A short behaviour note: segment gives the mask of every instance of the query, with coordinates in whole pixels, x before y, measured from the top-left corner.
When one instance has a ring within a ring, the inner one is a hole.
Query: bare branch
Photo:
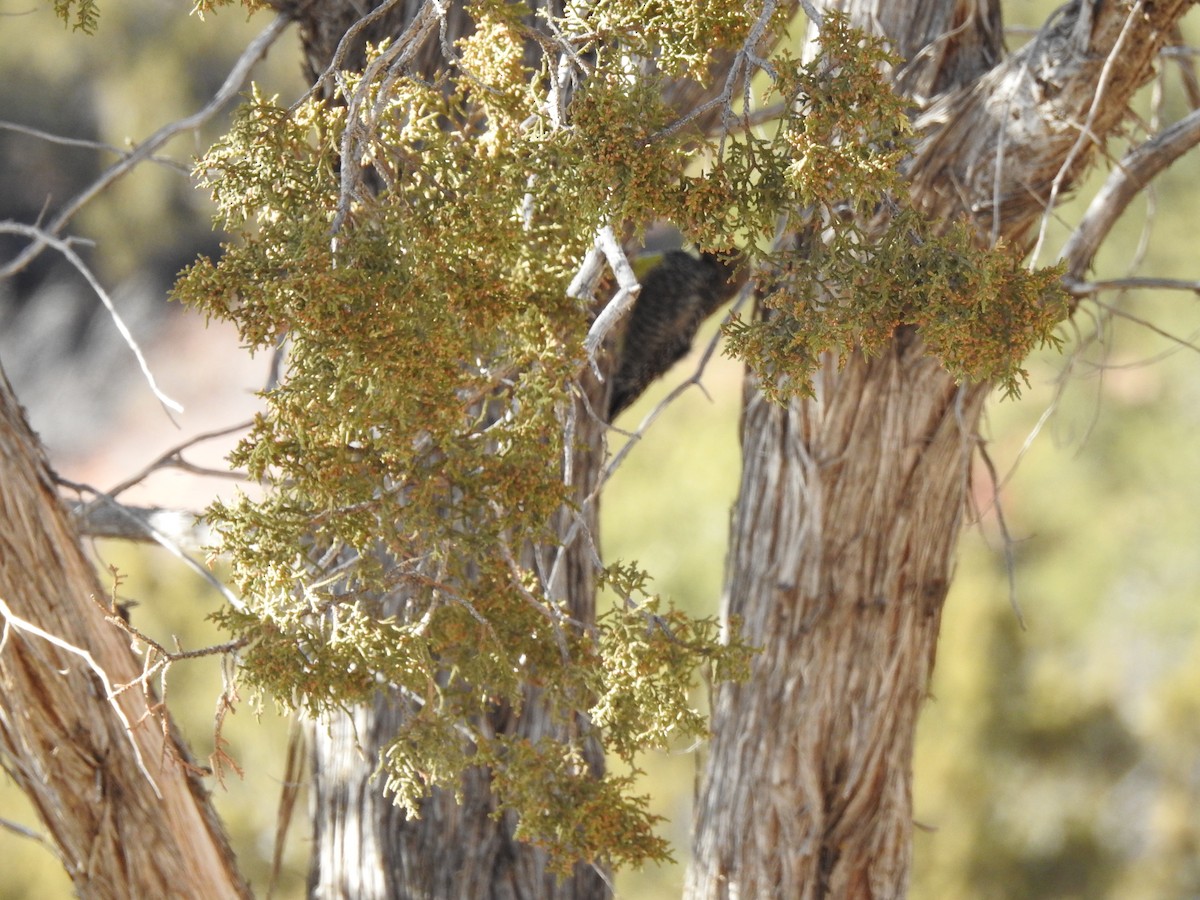
[[[596,240],[596,248],[602,252],[616,276],[619,290],[592,323],[584,342],[585,350],[597,378],[604,381],[596,360],[596,356],[603,341],[609,332],[634,304],[640,292],[641,287],[623,250],[609,225],[605,225],[599,230]]]
[[[995,510],[1002,541],[1009,592],[1009,601],[1021,630],[1026,631],[1026,623],[1019,604],[1016,587],[1016,566],[1014,550],[1015,542],[1009,530],[1001,501],[999,476],[995,465],[984,443],[980,442],[978,446],[979,455],[987,471],[993,491],[993,497],[991,505]]]
[[[1183,291],[1200,294],[1200,280],[1188,280],[1152,277],[1134,277],[1093,281],[1083,281],[1075,279],[1068,275],[1063,278],[1064,287],[1072,295],[1078,297],[1087,297],[1114,290],[1140,290],[1149,289]]]
[[[116,537],[130,540],[151,541],[157,543],[198,574],[216,590],[237,610],[245,610],[245,604],[202,563],[187,554],[185,546],[195,549],[210,545],[214,536],[210,527],[200,516],[177,510],[126,507],[107,494],[87,485],[59,478],[58,483],[79,492],[94,495],[90,502],[76,504],[69,509],[78,533],[95,537]],[[183,523],[189,515],[193,520],[190,528]]]
[[[732,112],[734,91],[740,80],[743,85],[743,118],[750,115],[750,86],[753,68],[761,69],[775,82],[777,75],[770,63],[759,55],[758,47],[767,37],[767,27],[777,8],[777,0],[765,0],[763,7],[741,48],[730,65],[722,91],[719,95],[699,105],[652,136],[651,141],[661,140],[680,131],[691,123],[704,117],[715,108],[723,108],[721,119],[723,130],[730,120],[736,119]],[[814,26],[821,27],[822,19],[810,3],[801,3]],[[723,133],[721,150],[725,149]]]
[[[56,856],[60,863],[63,861],[55,845],[40,834],[16,822],[0,817],[0,827],[16,835],[33,841],[41,845]]]
[[[0,130],[7,130],[50,143],[71,147],[76,147],[108,153],[119,156],[123,155],[126,151],[119,147],[102,142],[58,135],[25,125],[6,121],[0,121]],[[168,157],[149,156],[148,161],[160,164],[186,175],[190,175],[190,167]]]
[[[1094,95],[1085,120],[1079,128],[1079,134],[1059,168],[1053,180],[1046,206],[1047,211],[1054,209],[1061,191],[1066,187],[1073,172],[1076,160],[1090,142],[1098,147],[1101,143],[1095,132],[1097,117],[1104,104],[1105,96],[1115,70],[1115,62],[1120,56],[1133,30],[1133,25],[1140,14],[1142,3],[1138,0],[1130,9],[1118,36],[1102,68],[1095,85]],[[1038,258],[1046,236],[1046,230],[1050,220],[1049,215],[1043,215],[1036,243],[1031,255],[1032,261]],[[1086,6],[1080,7],[1081,25],[1088,25],[1091,14]],[[1081,26],[1081,34],[1086,32]]]
[[[86,280],[109,313],[118,331],[133,354],[152,392],[164,407],[170,417],[171,412],[183,412],[183,407],[160,389],[138,344],[116,309],[112,299],[91,270],[72,248],[69,240],[58,239],[49,231],[15,222],[0,222],[0,233],[11,233],[33,238],[35,242],[30,247],[51,247],[63,255]]]
[[[1162,55],[1168,59],[1174,59],[1177,64],[1183,88],[1190,108],[1195,109],[1200,108],[1200,81],[1197,77],[1194,59],[1196,52],[1195,48],[1187,47],[1182,34],[1182,30],[1177,23],[1171,33],[1170,45],[1163,48]]]
[[[567,296],[584,301],[590,301],[603,272],[603,265],[605,256],[597,240],[586,255],[577,272],[567,289]]]
[[[179,547],[197,550],[212,542],[216,535],[202,515],[191,510],[125,505],[114,502],[75,502],[68,507],[74,523],[81,536],[124,540],[138,542],[155,542],[167,539]]]
[[[340,145],[340,172],[341,182],[338,205],[330,231],[335,240],[361,187],[362,176],[360,167],[355,163],[359,156],[357,151],[370,137],[372,126],[365,121],[361,111],[376,80],[383,71],[391,72],[411,61],[424,43],[425,39],[445,16],[449,8],[443,0],[425,0],[420,9],[399,39],[371,61],[364,70],[361,79],[352,95],[347,98],[346,126],[342,133]],[[337,49],[340,54],[348,44],[345,37]],[[388,92],[380,91],[381,99]]]
[[[314,97],[318,91],[323,90],[330,80],[336,80],[339,87],[345,87],[340,76],[344,61],[350,50],[361,33],[374,22],[386,15],[401,0],[387,0],[353,24],[342,36],[328,66],[324,70],[316,79],[307,92],[290,109],[294,113],[301,105]]]
[[[1104,303],[1095,299],[1094,302],[1111,315],[1125,319],[1150,331],[1171,342],[1181,349],[1186,349],[1200,353],[1200,345],[1167,331],[1154,323],[1142,317],[1126,311],[1113,305]]]
[[[150,159],[157,150],[177,135],[197,128],[206,123],[238,93],[250,71],[290,22],[288,14],[279,14],[263,32],[250,43],[231,69],[224,82],[210,101],[201,110],[183,119],[165,125],[115,163],[65,205],[48,225],[39,230],[43,236],[56,236],[81,208],[143,161]],[[20,271],[50,244],[40,237],[24,249],[9,263],[0,268],[0,280]]]
[[[680,395],[693,386],[699,387],[708,396],[701,379],[722,337],[722,331],[718,330],[703,351],[695,369],[690,377],[673,388],[664,399],[657,404],[633,432],[626,432],[613,426],[614,430],[627,436],[629,440],[603,467],[595,490],[588,500],[593,500],[623,462],[651,425]],[[721,324],[727,323],[747,301],[752,293],[752,281],[748,281],[724,318]]]
[[[175,468],[194,473],[226,478],[243,479],[247,476],[237,472],[202,468],[186,462],[181,455],[183,451],[204,442],[223,437],[245,430],[253,424],[253,420],[249,420],[224,428],[199,434],[169,449],[141,470],[104,493],[111,498],[115,498],[125,491],[141,482],[158,469]]]
[[[1129,203],[1143,190],[1150,181],[1200,141],[1200,110],[1196,110],[1128,153],[1118,164],[1094,199],[1061,253],[1061,258],[1067,262],[1067,281],[1080,281],[1093,262],[1095,253]]]

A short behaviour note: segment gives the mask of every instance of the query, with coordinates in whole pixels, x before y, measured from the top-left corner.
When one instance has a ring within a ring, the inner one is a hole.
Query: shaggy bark
[[[106,596],[80,546],[60,501],[45,458],[4,375],[0,372],[0,604],[3,614],[0,642],[0,761],[37,809],[80,896],[91,898],[164,897],[212,898],[249,896],[204,789],[179,761],[186,752],[164,729],[161,709],[151,709],[137,686],[109,699],[111,687],[134,681],[141,673],[141,664],[130,651],[128,637],[110,623],[96,602]]]
[[[917,335],[901,327],[887,355],[823,361],[811,399],[772,408],[748,385],[742,431],[744,469],[732,534],[724,612],[741,618],[745,640],[763,648],[745,684],[719,686],[714,702],[712,746],[699,799],[689,897],[894,898],[906,890],[911,850],[911,776],[914,727],[932,668],[939,622],[964,512],[970,459],[987,385],[957,385],[922,349]],[[1189,4],[1074,3],[1057,14],[1038,38],[1009,59],[1000,61],[998,5],[985,2],[850,2],[838,3],[860,27],[881,31],[908,61],[893,76],[921,105],[918,140],[908,167],[915,201],[933,216],[970,216],[982,241],[1005,239],[1028,248],[1040,215],[1073,185],[1103,139],[1121,121],[1129,95],[1148,77],[1155,54]]]

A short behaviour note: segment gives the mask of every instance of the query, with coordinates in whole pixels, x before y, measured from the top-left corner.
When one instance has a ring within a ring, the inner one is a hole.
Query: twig
[[[211,529],[200,514],[190,510],[155,507],[128,506],[117,503],[90,501],[71,505],[70,512],[77,531],[82,536],[142,542],[154,542],[157,534],[181,547],[186,546],[194,550],[204,546],[212,539]]]
[[[625,254],[609,225],[600,228],[596,240],[596,246],[605,256],[617,279],[619,290],[592,323],[584,342],[584,347],[595,374],[600,381],[604,380],[597,361],[597,354],[604,339],[615,325],[633,305],[642,289]]]
[[[183,412],[183,407],[160,389],[136,340],[117,311],[112,299],[88,266],[71,247],[69,241],[57,238],[50,232],[36,227],[14,222],[0,222],[0,233],[13,233],[32,238],[35,242],[29,246],[49,246],[64,256],[86,280],[107,310],[118,331],[133,354],[152,392],[163,406],[172,422],[178,426],[170,412]]]
[[[1182,291],[1200,294],[1200,280],[1188,280],[1157,277],[1135,277],[1087,281],[1076,280],[1068,275],[1063,278],[1064,289],[1075,297],[1090,297],[1107,291],[1146,290],[1161,290]]]
[[[133,727],[121,706],[113,683],[102,666],[94,658],[90,652],[44,630],[33,623],[19,617],[15,614],[4,599],[0,596],[0,615],[4,621],[3,634],[0,638],[0,651],[5,647],[11,630],[37,637],[70,654],[79,657],[98,678],[106,694],[105,698],[124,728],[132,748],[137,766],[150,785],[156,796],[161,800],[163,796],[156,782],[148,769],[137,741],[133,735]]]
[[[375,58],[367,65],[353,94],[347,97],[346,125],[340,140],[340,183],[338,205],[329,231],[335,240],[349,214],[351,206],[361,183],[360,167],[356,164],[357,150],[370,135],[370,126],[362,119],[361,110],[371,88],[381,71],[389,71],[407,64],[415,54],[426,37],[448,12],[448,8],[443,0],[425,0],[415,16],[398,40]],[[343,41],[337,49],[342,52]],[[387,92],[380,90],[381,97]]]
[[[117,514],[126,518],[146,535],[192,569],[219,592],[237,610],[242,611],[246,608],[244,602],[218,579],[209,569],[186,553],[180,543],[158,529],[150,517],[142,518],[135,509],[127,508],[108,495],[88,485],[59,478],[59,483],[81,493],[91,493],[96,499],[81,508],[86,511],[100,501]],[[72,512],[78,527],[82,531],[89,515],[78,508]]]
[[[4,818],[0,818],[0,827],[13,833],[21,837],[29,839],[41,845],[57,855],[61,862],[61,857],[58,853],[56,846],[42,835],[16,822]]]
[[[982,440],[978,445],[979,454],[988,472],[993,488],[993,503],[1002,539],[1009,593],[1009,601],[1021,630],[1026,631],[1026,623],[1019,604],[1016,587],[1016,566],[1013,548],[1015,543],[1007,526],[1000,497],[1001,487],[995,465]]]
[[[1177,63],[1182,84],[1190,109],[1200,108],[1200,81],[1197,77],[1194,61],[1195,48],[1185,46],[1182,30],[1178,23],[1172,28],[1169,46],[1164,47],[1161,52],[1162,56],[1167,59],[1174,58]]]
[[[110,153],[119,156],[123,155],[126,151],[119,147],[102,142],[58,135],[25,125],[6,121],[0,121],[0,130],[7,130],[50,143],[71,147],[76,147]],[[190,175],[191,167],[167,157],[149,156],[147,160],[173,169],[185,175]]]
[[[361,32],[372,23],[386,14],[401,1],[399,0],[388,0],[359,19],[347,29],[341,38],[328,65],[303,96],[291,106],[290,111],[294,113],[299,107],[311,99],[331,80],[336,80],[341,88],[341,69],[346,56]]]
[[[744,79],[743,116],[749,116],[750,67],[754,66],[766,72],[773,82],[777,79],[777,74],[769,62],[761,58],[756,52],[765,35],[768,24],[776,9],[777,0],[765,0],[763,8],[730,66],[721,94],[702,104],[657,132],[650,138],[651,142],[660,141],[678,132],[719,105],[725,108],[722,117],[722,127],[734,117],[732,111],[733,94],[740,78]],[[813,8],[810,14],[811,3],[801,2],[814,25],[821,28],[822,20]],[[723,133],[721,149],[725,146]]]
[[[154,472],[163,468],[178,468],[198,474],[210,474],[215,477],[246,478],[240,473],[205,469],[188,464],[182,457],[182,452],[198,444],[242,431],[252,426],[255,420],[249,420],[224,428],[199,434],[169,449],[140,471],[105,492],[109,498],[115,498],[125,491],[141,482]]]
[[[1121,30],[1106,59],[1097,80],[1093,97],[1086,119],[1080,128],[1080,132],[1058,170],[1052,183],[1050,193],[1046,203],[1046,210],[1053,209],[1076,159],[1089,141],[1098,145],[1102,144],[1093,133],[1093,125],[1100,110],[1112,76],[1115,63],[1119,59],[1131,29],[1141,14],[1142,2],[1137,0],[1130,9]],[[1044,214],[1040,222],[1038,236],[1030,258],[1030,266],[1035,265],[1045,241],[1050,217]],[[1090,8],[1085,3],[1081,8],[1081,15],[1091,16]]]
[[[224,82],[210,101],[198,112],[161,128],[111,166],[63,207],[50,223],[41,230],[44,235],[57,235],[81,208],[143,161],[152,158],[153,153],[178,134],[195,129],[206,123],[238,93],[249,72],[291,21],[290,15],[280,13],[265,30],[250,43],[231,69]],[[36,241],[28,246],[11,261],[0,269],[0,280],[19,272],[48,245],[43,241]]]
[[[284,777],[276,813],[276,826],[270,874],[267,887],[267,900],[271,900],[278,885],[289,828],[293,820],[302,781],[307,754],[305,730],[294,717],[289,728]]]
[[[1200,354],[1200,345],[1175,335],[1156,325],[1150,321],[1121,309],[1113,305],[1104,303],[1098,300],[1093,300],[1099,307],[1111,315],[1116,317],[1125,319],[1133,323],[1141,326],[1175,344],[1182,349],[1188,349]]]
[[[1078,282],[1091,266],[1098,248],[1129,204],[1152,179],[1200,142],[1200,110],[1196,110],[1126,154],[1109,176],[1061,252],[1060,257],[1068,263],[1067,283]]]

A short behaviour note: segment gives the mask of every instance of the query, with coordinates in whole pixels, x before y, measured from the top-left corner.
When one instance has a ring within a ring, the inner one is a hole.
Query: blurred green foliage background
[[[986,446],[1002,482],[999,498],[1012,539],[1013,569],[1008,571],[990,474],[977,464],[972,488],[979,522],[967,532],[945,617],[931,700],[921,721],[916,776],[915,898],[1184,898],[1200,896],[1200,438],[1200,306],[1193,295],[1131,293],[1084,304],[1066,330],[1068,351],[1031,360],[1031,385],[1021,400],[991,405]],[[0,120],[122,146],[203,105],[247,40],[266,24],[233,8],[201,23],[167,0],[105,5],[96,37],[72,34],[34,0],[0,0]],[[718,357],[705,370],[705,394],[692,389],[660,417],[618,472],[605,496],[603,546],[607,556],[638,560],[655,575],[657,590],[695,613],[715,614],[719,608],[728,517],[738,481],[739,367]],[[80,216],[76,231],[99,242],[90,257],[107,285],[145,278],[162,298],[175,271],[200,252],[215,252],[206,201],[177,170],[146,165]],[[247,873],[265,896],[288,723],[242,704],[222,733],[245,776],[230,771],[212,787]],[[1199,158],[1194,154],[1178,163],[1124,220],[1097,263],[1097,278],[1142,273],[1195,279]],[[118,592],[136,603],[133,621],[155,637],[197,647],[221,638],[203,619],[218,603],[210,588],[162,551],[105,543],[94,548],[102,569],[114,564],[127,579]],[[43,204],[62,202],[112,158],[0,130],[0,219],[34,222]],[[0,898],[66,897],[71,889],[49,849],[0,827]],[[215,660],[173,668],[168,700],[199,758],[214,752],[213,713],[222,678]],[[699,748],[681,747],[649,765],[644,781],[684,862]],[[13,310],[46,299],[41,288],[68,275],[45,256],[34,269],[0,288],[0,362],[9,363],[11,343],[43,339],[15,330]],[[679,896],[683,865],[621,875],[618,895],[649,900]],[[89,404],[116,409],[141,387],[103,369],[81,379],[75,391]],[[258,80],[287,97],[298,91],[298,55],[292,35],[276,46]],[[279,898],[303,894],[307,825],[302,807],[293,826]],[[1185,113],[1169,64],[1161,107],[1149,88],[1138,116],[1172,121]],[[107,435],[93,426],[54,441],[55,461],[81,459]],[[0,783],[0,818],[41,831],[17,790]],[[630,428],[696,363],[693,356],[623,417]],[[1037,25],[1053,8],[1046,2],[1013,2],[1006,9],[1009,25]],[[1075,200],[1052,222],[1046,262],[1083,209]],[[184,163],[217,134],[217,124],[169,148]],[[37,372],[10,372],[21,396],[37,395]],[[1085,201],[1104,175],[1099,171],[1079,196]],[[49,410],[33,408],[34,421],[48,422]],[[1014,590],[1026,628],[1009,603]]]

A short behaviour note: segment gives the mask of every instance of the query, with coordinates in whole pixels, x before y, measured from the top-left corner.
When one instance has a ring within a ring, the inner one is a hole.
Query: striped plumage
[[[704,253],[698,258],[682,251],[672,251],[665,254],[663,261],[643,276],[641,291],[631,313],[612,380],[608,411],[610,421],[637,399],[651,382],[659,377],[688,352],[699,325],[739,290],[741,280],[734,277],[736,264],[712,253]]]

